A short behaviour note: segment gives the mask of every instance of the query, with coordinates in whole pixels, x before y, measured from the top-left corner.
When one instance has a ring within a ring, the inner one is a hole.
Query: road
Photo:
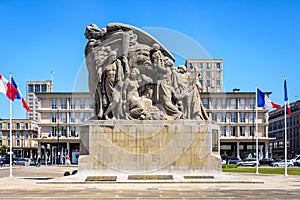
[[[300,176],[267,175],[243,174],[229,174],[235,179],[256,179],[265,182],[258,184],[242,184],[233,183],[225,184],[211,183],[207,184],[201,183],[141,183],[137,184],[127,183],[111,183],[89,184],[41,184],[39,180],[45,180],[59,177],[63,177],[65,171],[71,171],[77,169],[73,167],[52,166],[32,167],[13,167],[13,177],[9,177],[9,168],[0,168],[0,198],[5,199],[108,199],[115,199],[130,200],[137,199],[141,200],[160,199],[179,199],[183,200],[194,199],[300,199]]]

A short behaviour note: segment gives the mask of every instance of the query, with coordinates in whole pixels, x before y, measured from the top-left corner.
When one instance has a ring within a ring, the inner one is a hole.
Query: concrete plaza
[[[74,179],[76,175],[69,177],[63,177],[63,174],[66,170],[71,172],[77,168],[73,166],[60,166],[22,167],[18,166],[13,168],[13,177],[9,177],[9,167],[4,167],[0,168],[0,197],[3,199],[92,199],[183,199],[300,199],[300,176],[292,176],[276,175],[223,173],[232,180],[235,180],[231,183],[204,182],[170,183],[140,183],[109,183],[105,182],[101,183],[79,183],[71,182],[67,183],[63,180],[60,185],[56,180]],[[244,182],[242,180],[256,180],[253,182]]]

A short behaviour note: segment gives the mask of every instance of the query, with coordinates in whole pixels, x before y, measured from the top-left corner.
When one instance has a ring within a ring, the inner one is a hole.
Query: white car
[[[273,167],[285,167],[285,160],[281,160],[277,162],[274,162],[270,165]],[[293,160],[287,160],[287,167],[291,167],[294,166],[293,162],[291,161]]]

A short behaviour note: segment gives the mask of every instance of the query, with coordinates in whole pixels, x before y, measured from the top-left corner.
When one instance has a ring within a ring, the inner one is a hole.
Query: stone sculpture
[[[86,64],[89,75],[89,88],[90,94],[94,100],[94,105],[95,115],[99,119],[107,120],[109,119],[168,120],[188,119],[197,120],[209,120],[201,101],[197,69],[188,69],[184,66],[175,67],[174,64],[175,59],[164,46],[146,32],[132,26],[118,23],[108,24],[106,28],[100,28],[94,24],[86,27],[85,36],[88,40],[85,50]]]

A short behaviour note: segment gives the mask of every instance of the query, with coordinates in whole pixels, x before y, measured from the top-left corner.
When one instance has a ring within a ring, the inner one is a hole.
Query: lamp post
[[[56,127],[57,135],[57,157],[56,159],[57,161],[58,166],[60,161],[59,156],[60,158],[59,153],[59,134],[60,130],[59,123],[60,118],[59,117],[59,109],[57,109],[57,115],[58,113],[57,120],[57,129]]]

